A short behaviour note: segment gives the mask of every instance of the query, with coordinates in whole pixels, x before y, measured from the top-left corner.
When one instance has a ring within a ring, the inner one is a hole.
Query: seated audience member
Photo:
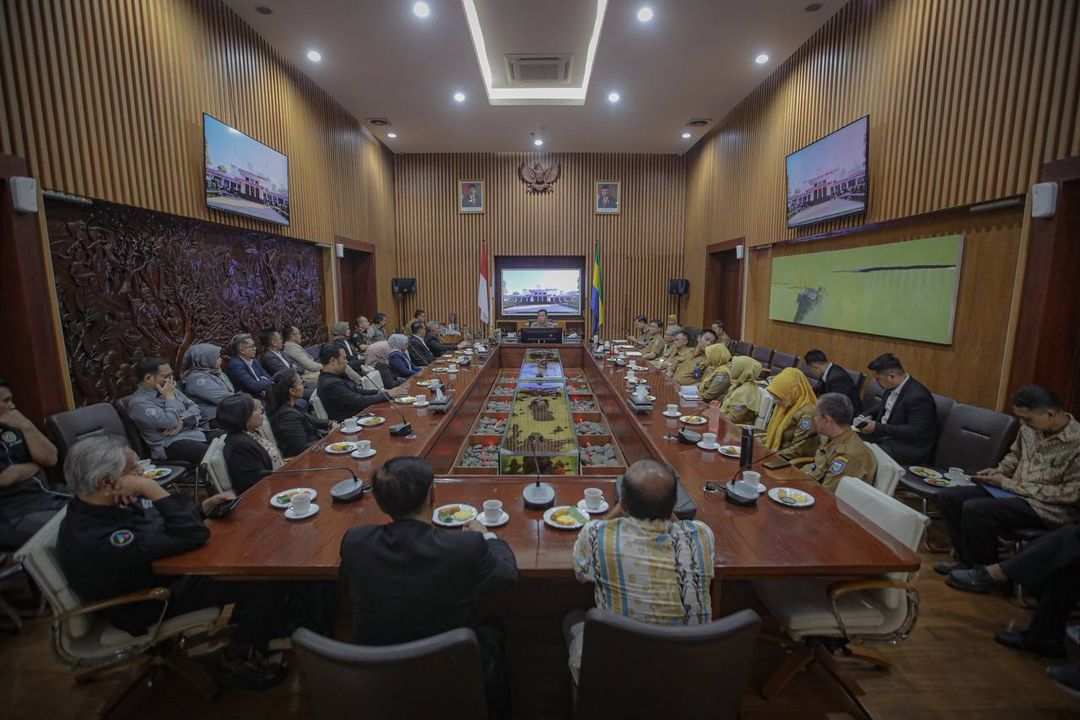
[[[1021,421],[1021,428],[1009,451],[996,467],[980,470],[973,478],[977,485],[944,489],[936,496],[952,542],[954,555],[958,561],[937,561],[933,569],[946,575],[952,569],[994,564],[998,559],[998,537],[1005,531],[1028,528],[1055,528],[1080,521],[1080,423],[1062,408],[1058,397],[1048,389],[1038,386],[1025,386],[1012,396],[1013,414]],[[996,487],[1008,493],[1005,497],[994,497],[983,485]]]
[[[442,331],[438,323],[434,321],[429,321],[426,325],[426,332],[424,340],[435,358],[447,353],[453,353],[456,349],[467,347],[467,341],[462,341],[455,345],[441,342],[441,337]]]
[[[312,444],[324,437],[334,424],[327,420],[318,418],[305,410],[296,406],[296,402],[302,398],[305,388],[299,374],[293,370],[284,370],[276,374],[269,396],[268,412],[272,430],[280,452],[285,457],[293,457],[300,454]]]
[[[221,368],[222,360],[220,347],[209,343],[198,343],[189,347],[182,361],[181,370],[186,394],[198,404],[202,418],[216,427],[216,412],[218,403],[225,397],[235,392],[231,381]]]
[[[754,424],[757,419],[761,398],[760,389],[756,382],[763,368],[759,362],[748,356],[736,356],[731,360],[730,367],[731,385],[721,405],[721,410],[729,422],[740,424]]]
[[[975,593],[998,592],[1007,593],[1014,582],[1039,599],[1035,612],[1026,631],[1005,630],[995,633],[995,640],[1005,646],[1049,657],[1066,657],[1064,638],[1067,622],[1080,597],[1080,523],[1069,523],[1027,544],[1016,554],[990,566],[976,565],[969,569],[954,569],[948,574],[947,583],[954,588]]]
[[[856,413],[862,411],[862,401],[857,387],[846,370],[840,366],[830,362],[824,352],[818,349],[814,349],[807,352],[804,357],[808,374],[820,382],[814,392],[819,396],[832,392],[840,393],[849,398]]]
[[[199,464],[209,446],[208,434],[199,428],[202,421],[200,408],[176,387],[174,374],[167,360],[162,357],[150,357],[137,361],[135,369],[139,384],[132,397],[128,410],[129,415],[150,450],[152,458],[160,460],[167,459]]]
[[[661,355],[652,362],[659,369],[666,369],[668,364],[680,348],[676,343],[676,336],[683,331],[679,325],[668,325],[665,329],[664,336],[665,348]]]
[[[671,312],[667,317],[666,321],[666,325],[669,326],[678,325],[677,315]]]
[[[280,332],[270,329],[266,329],[260,332],[259,340],[264,349],[260,361],[264,369],[270,374],[272,379],[279,371],[299,368],[283,353],[283,338]]]
[[[701,625],[711,621],[710,583],[714,572],[714,538],[710,528],[701,521],[673,519],[673,512],[677,497],[677,477],[670,467],[650,459],[637,461],[628,469],[621,482],[621,502],[604,519],[588,521],[580,532],[573,549],[574,573],[579,582],[593,583],[595,607],[642,621],[663,625]],[[584,621],[565,627],[569,651],[569,664],[575,683],[579,673],[583,644]]]
[[[813,414],[813,422],[818,433],[824,440],[814,453],[814,461],[801,469],[830,492],[834,492],[843,476],[849,476],[873,485],[877,469],[877,462],[872,451],[851,428],[853,413],[850,401],[845,395],[838,393],[828,393],[818,398]]]
[[[16,407],[11,387],[6,380],[0,379],[0,550],[17,550],[53,517],[67,502],[67,495],[58,495],[49,485],[44,470],[53,467],[57,460],[57,449]]]
[[[368,329],[367,338],[369,344],[375,342],[387,339],[387,333],[385,329],[387,322],[387,318],[385,314],[378,312],[372,316],[371,323]]]
[[[423,324],[427,322],[427,317],[426,312],[422,309],[416,309],[414,312],[413,321]]]
[[[233,640],[221,657],[219,679],[252,688],[267,688],[284,678],[285,667],[268,659],[267,645],[270,640],[287,635],[295,621],[305,622],[289,604],[303,591],[302,584],[246,582],[226,583],[204,576],[188,575],[171,577],[154,574],[152,562],[201,547],[211,536],[201,517],[214,506],[236,496],[227,492],[207,498],[197,508],[179,495],[170,495],[155,482],[137,472],[136,456],[120,437],[103,435],[84,438],[72,447],[64,463],[65,480],[75,496],[59,529],[55,554],[72,590],[88,604],[164,585],[170,592],[168,605],[150,601],[105,608],[98,613],[115,627],[138,637],[156,624],[163,611],[166,619],[205,608],[237,603],[231,619],[237,625]]]
[[[353,345],[355,346],[356,354],[361,355],[365,353],[369,343],[368,334],[371,324],[365,315],[358,315],[355,321],[355,328],[351,340]]]
[[[799,458],[811,458],[818,448],[819,440],[813,418],[817,398],[814,393],[805,374],[799,369],[788,367],[771,379],[766,389],[775,399],[775,406],[766,431],[765,446],[771,450],[782,450],[778,456],[790,461]]]
[[[660,329],[661,325],[658,319],[650,320],[647,330],[647,340],[642,351],[642,356],[644,360],[653,360],[659,357],[663,352],[666,346]]]
[[[703,331],[689,353],[684,353],[684,358],[669,368],[668,375],[679,385],[697,385],[705,372],[705,356],[704,351],[708,344],[701,341],[705,337],[713,338],[710,331]],[[688,344],[691,337],[688,336]]]
[[[686,329],[681,329],[676,333],[674,343],[675,349],[665,364],[665,374],[669,379],[674,378],[677,371],[683,364],[688,362],[692,363],[696,354],[696,348],[692,344],[690,332]]]
[[[875,443],[903,466],[932,463],[934,448],[938,431],[935,402],[929,390],[905,372],[898,358],[890,353],[886,353],[873,360],[868,366],[877,381],[885,391],[878,406],[863,413],[861,418],[868,419],[865,425],[857,429],[866,441]]]
[[[633,331],[627,335],[626,339],[633,345],[635,350],[640,350],[644,345],[646,340],[647,324],[647,316],[643,314],[638,314],[633,321]]]
[[[429,365],[434,362],[434,356],[425,341],[427,330],[423,322],[416,320],[411,324],[410,328],[411,334],[408,339],[408,355],[413,365],[417,367],[421,367]]]
[[[726,334],[725,327],[723,320],[715,320],[711,323],[710,328],[717,342],[725,343],[730,342],[731,338]]]
[[[322,368],[321,364],[311,357],[301,344],[302,338],[300,329],[293,325],[286,325],[282,332],[285,341],[283,345],[283,353],[302,374],[302,378],[305,383],[317,383],[318,375]]]
[[[347,362],[352,369],[362,376],[363,372],[364,356],[348,339],[349,325],[345,322],[339,321],[332,324],[330,330],[330,342],[338,344],[345,350]],[[366,345],[363,354],[367,352]]]
[[[717,343],[707,347],[704,352],[705,364],[705,369],[698,386],[699,395],[704,401],[722,400],[730,386],[730,371],[731,353],[725,345]]]
[[[389,364],[391,349],[388,341],[378,341],[369,345],[364,359],[366,366],[378,372],[380,381],[385,389],[397,388],[407,382],[407,378],[399,377]]]
[[[519,570],[511,547],[474,519],[460,531],[432,525],[434,470],[420,457],[397,457],[386,462],[375,472],[372,481],[374,498],[380,509],[393,520],[388,524],[362,525],[348,529],[341,543],[340,573],[352,601],[353,642],[368,645],[392,645],[422,639],[460,627],[472,627],[478,635],[489,711],[495,716],[506,716],[508,687],[503,668],[504,639],[500,628],[477,621],[475,606],[479,598],[517,583]]]
[[[347,363],[344,348],[332,341],[324,345],[321,352],[323,368],[320,374],[317,393],[330,419],[339,422],[362,412],[370,405],[384,401],[388,397],[398,397],[405,394],[405,386],[384,391],[360,389],[355,382],[346,376]]]
[[[218,418],[221,429],[225,431],[224,457],[234,493],[241,494],[264,477],[282,466],[283,460],[278,448],[258,431],[264,420],[264,412],[261,402],[244,393],[237,393],[221,401],[219,407]]]
[[[529,322],[528,327],[551,328],[557,327],[557,324],[553,322],[549,319],[548,312],[545,308],[537,311],[537,315],[536,319]]]
[[[707,328],[698,333],[696,344],[696,347],[703,353],[705,348],[717,342],[717,336],[712,329]]]
[[[387,342],[391,349],[389,356],[389,364],[395,375],[401,378],[408,378],[420,373],[422,371],[413,365],[409,359],[408,346],[408,337],[403,334],[395,333],[388,338]]]
[[[245,392],[258,399],[262,399],[272,383],[272,378],[256,357],[257,352],[255,342],[250,334],[242,333],[234,336],[230,342],[230,348],[231,356],[226,367],[226,371],[235,388],[240,392]]]

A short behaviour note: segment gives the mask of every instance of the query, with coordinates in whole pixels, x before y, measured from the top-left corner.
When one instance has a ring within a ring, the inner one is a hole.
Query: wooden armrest
[[[171,593],[169,589],[162,587],[156,587],[138,591],[121,596],[83,606],[61,614],[56,620],[63,622],[79,616],[114,607],[146,601],[159,602],[166,606],[171,597]]]
[[[827,590],[829,597],[834,600],[847,593],[877,589],[901,589],[915,592],[915,586],[907,582],[882,578],[867,578],[869,579],[849,580],[837,582],[830,585]]]

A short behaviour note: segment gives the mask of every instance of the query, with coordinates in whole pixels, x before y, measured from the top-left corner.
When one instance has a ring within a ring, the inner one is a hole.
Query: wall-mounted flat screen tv
[[[583,270],[579,267],[569,268],[515,267],[500,269],[501,285],[499,297],[501,315],[506,317],[533,316],[541,309],[546,310],[550,316],[582,316],[581,294]]]
[[[786,198],[787,228],[795,228],[850,215],[865,213],[867,203],[868,181],[867,159],[868,152],[868,116],[864,116],[786,157],[787,194]]]
[[[207,206],[213,209],[247,216],[272,223],[289,226],[290,220],[287,156],[204,113],[205,194]]]

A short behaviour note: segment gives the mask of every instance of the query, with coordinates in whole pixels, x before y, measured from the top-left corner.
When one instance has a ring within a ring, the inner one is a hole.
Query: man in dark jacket
[[[404,395],[409,388],[405,385],[385,391],[361,389],[346,375],[347,362],[344,348],[338,343],[331,341],[323,346],[320,357],[323,367],[319,377],[317,395],[325,409],[330,420],[341,421],[362,412],[370,405],[386,401],[388,397],[398,397]]]
[[[851,401],[854,411],[857,415],[862,409],[862,403],[857,386],[847,371],[842,367],[829,361],[825,353],[817,348],[807,352],[804,356],[804,361],[807,366],[807,375],[819,381],[814,390],[818,397],[828,393],[838,393],[846,396]]]
[[[411,334],[408,340],[408,348],[410,360],[414,366],[420,367],[428,365],[434,362],[434,355],[428,347],[425,341],[426,331],[426,327],[422,321],[416,320],[410,325]]]
[[[888,352],[874,359],[868,366],[877,381],[885,391],[878,406],[868,410],[854,422],[865,441],[875,443],[902,465],[931,464],[938,431],[935,402],[929,390],[906,372],[898,358]]]
[[[397,457],[382,465],[373,476],[373,493],[379,508],[393,519],[389,524],[363,525],[350,529],[342,540],[340,573],[353,600],[354,641],[361,644],[386,645],[418,640],[460,627],[473,627],[479,636],[489,707],[495,717],[504,713],[506,690],[501,661],[503,643],[501,631],[489,625],[477,623],[473,606],[480,597],[517,583],[518,570],[512,548],[474,519],[464,526],[464,531],[434,527],[432,521],[434,502],[433,469],[421,458]]]
[[[265,394],[272,384],[272,379],[256,357],[257,353],[256,343],[250,334],[242,333],[234,336],[230,342],[231,356],[226,367],[226,373],[237,391],[245,392],[260,400],[265,398]]]
[[[443,343],[440,338],[441,330],[438,323],[434,321],[430,321],[426,323],[426,330],[424,340],[427,346],[435,358],[447,353],[453,353],[456,349],[466,347],[468,343],[463,341],[457,345]]]

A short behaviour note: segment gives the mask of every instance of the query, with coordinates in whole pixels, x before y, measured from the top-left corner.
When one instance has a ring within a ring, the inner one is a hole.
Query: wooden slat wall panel
[[[687,271],[693,288],[703,288],[704,248],[709,244],[742,236],[753,246],[1025,193],[1042,163],[1080,153],[1080,3],[1071,0],[852,0],[687,155]],[[784,156],[868,112],[870,116],[870,200],[867,216],[837,220],[795,231],[786,230]],[[691,292],[689,317],[699,319],[703,308],[701,292]],[[752,303],[747,307],[751,326],[768,312]]]
[[[217,0],[0,0],[0,152],[25,157],[42,187],[314,242],[331,243],[336,234],[375,243],[379,270],[388,279],[394,267],[393,156],[358,121]],[[202,115],[205,111],[289,156],[292,224],[285,228],[206,209],[203,194]],[[391,299],[387,280],[383,294],[388,305]]]
[[[397,275],[418,278],[418,294],[408,299],[406,318],[419,306],[441,320],[454,311],[462,323],[475,328],[479,322],[476,294],[480,243],[486,239],[490,256],[503,255],[585,255],[591,261],[595,242],[600,242],[605,286],[606,329],[601,333],[605,338],[626,333],[636,312],[662,318],[675,310],[675,303],[667,293],[667,279],[684,277],[685,159],[675,155],[557,154],[419,154],[395,156],[395,177],[398,244]],[[561,163],[561,176],[549,194],[530,194],[516,173],[520,164],[536,159],[546,165]],[[483,179],[486,183],[486,212],[481,215],[458,214],[456,195],[457,179]],[[622,181],[622,212],[618,215],[595,215],[593,203],[593,184],[597,179]],[[396,318],[396,308],[387,313]]]

